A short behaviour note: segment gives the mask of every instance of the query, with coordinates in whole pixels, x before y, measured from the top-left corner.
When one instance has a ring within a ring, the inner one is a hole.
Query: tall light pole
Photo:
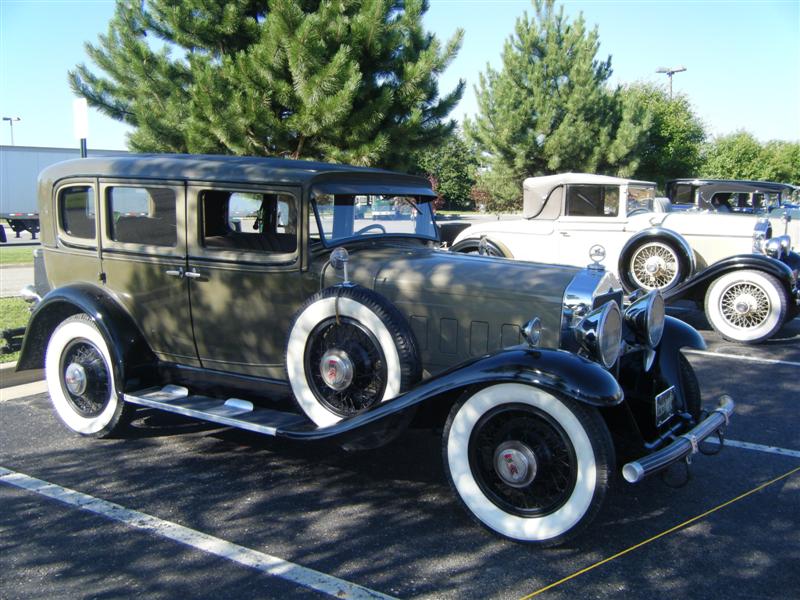
[[[14,146],[13,125],[14,122],[18,122],[22,119],[21,118],[17,116],[18,117],[2,117],[3,122],[4,121],[8,121],[10,127],[11,145]]]
[[[675,73],[683,72],[687,70],[685,66],[679,66],[670,68],[665,67],[661,67],[657,69],[656,73],[662,73],[668,76],[669,80],[670,100],[673,96],[672,79]]]

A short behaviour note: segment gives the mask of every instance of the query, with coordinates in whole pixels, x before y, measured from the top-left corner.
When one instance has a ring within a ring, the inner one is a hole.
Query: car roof
[[[546,195],[554,188],[560,185],[570,184],[605,185],[639,184],[646,185],[655,185],[654,182],[629,179],[610,176],[584,173],[571,173],[566,173],[544,176],[526,178],[523,183],[523,188],[530,190],[540,191]]]
[[[736,191],[774,191],[793,190],[797,188],[791,184],[767,181],[726,179],[681,178],[667,181],[666,185],[669,188],[677,184],[690,184],[696,186],[729,186]]]
[[[213,155],[161,154],[129,154],[120,156],[93,157],[64,161],[45,168],[39,179],[54,182],[66,177],[86,176],[137,179],[216,181],[285,184],[309,186],[319,183],[332,182],[346,182],[350,184],[377,182],[411,188],[419,188],[418,193],[433,195],[428,179],[374,168],[279,158]]]

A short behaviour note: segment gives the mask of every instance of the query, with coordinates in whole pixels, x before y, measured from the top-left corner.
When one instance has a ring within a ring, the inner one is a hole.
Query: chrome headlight
[[[626,323],[635,336],[637,341],[654,349],[659,343],[664,332],[665,308],[663,297],[658,290],[654,290],[637,300],[626,309],[624,319]]]
[[[589,354],[593,358],[609,369],[620,356],[622,336],[622,319],[619,307],[616,302],[611,301],[592,311],[582,318],[575,328],[576,335],[580,344]]]

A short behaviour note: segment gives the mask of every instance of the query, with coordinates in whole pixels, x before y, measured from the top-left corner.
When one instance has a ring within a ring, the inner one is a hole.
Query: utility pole
[[[676,73],[683,72],[687,70],[685,66],[678,66],[669,68],[665,67],[661,67],[656,70],[656,73],[664,74],[668,75],[669,81],[670,101],[673,97],[672,77]]]
[[[10,128],[11,146],[14,146],[13,123],[18,122],[22,119],[18,117],[2,117],[2,121],[8,121]]]

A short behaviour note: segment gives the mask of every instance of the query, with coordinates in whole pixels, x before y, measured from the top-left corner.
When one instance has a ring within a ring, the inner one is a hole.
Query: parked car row
[[[606,176],[571,173],[525,179],[523,187],[524,214],[522,219],[479,223],[464,229],[455,239],[452,249],[457,252],[478,253],[529,261],[583,265],[592,248],[608,259],[608,268],[619,277],[626,290],[660,290],[668,303],[687,298],[702,306],[711,325],[726,339],[746,343],[757,343],[770,338],[798,314],[800,256],[792,250],[792,236],[785,234],[790,218],[785,215],[776,221],[754,215],[705,211],[673,210],[669,199],[656,197],[655,183]],[[668,189],[680,191],[682,183]],[[704,189],[698,181],[694,187]],[[704,198],[700,192],[692,197]]]
[[[626,287],[639,276],[653,289],[630,297],[614,271],[603,268],[595,247],[590,267],[591,225],[581,226],[581,218],[619,223],[649,207],[654,195],[646,183],[605,180],[588,185],[572,180],[545,193],[539,182],[526,182],[526,224],[541,228],[541,246],[570,255],[577,266],[532,263],[487,256],[468,256],[440,248],[431,203],[436,197],[427,180],[374,169],[262,158],[133,155],[72,161],[46,168],[39,180],[42,256],[50,290],[32,313],[17,369],[44,368],[55,413],[73,432],[98,438],[118,433],[140,405],[299,442],[329,440],[350,449],[371,449],[391,442],[410,425],[441,432],[444,469],[454,493],[474,519],[494,533],[521,542],[554,545],[569,539],[591,524],[618,473],[631,484],[701,451],[704,438],[723,435],[734,401],[722,396],[716,406],[703,406],[698,379],[680,349],[705,347],[702,337],[690,326],[665,314],[662,294],[649,266],[625,276]],[[680,278],[692,275],[698,260],[672,235],[640,240],[654,252],[632,249],[644,262],[668,271],[687,261]],[[521,224],[509,242],[480,240],[519,252],[526,245]],[[769,258],[779,267],[771,277],[783,287],[784,263]],[[654,212],[640,217],[653,229]],[[669,247],[671,260],[655,250]],[[374,207],[391,205],[386,216]]]

